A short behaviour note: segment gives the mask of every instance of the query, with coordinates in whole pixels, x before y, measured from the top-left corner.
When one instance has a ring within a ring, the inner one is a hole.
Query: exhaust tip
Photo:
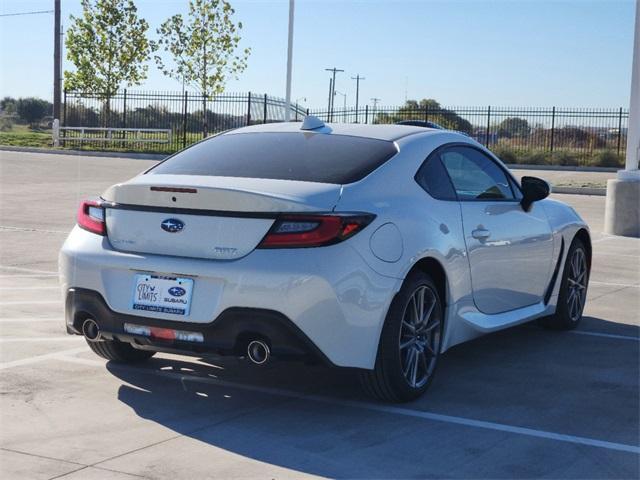
[[[93,319],[89,318],[84,321],[82,325],[82,332],[86,339],[90,341],[95,342],[100,340],[100,332],[98,324]]]
[[[256,365],[260,365],[265,364],[269,360],[270,354],[270,350],[268,346],[264,341],[260,340],[253,340],[248,344],[247,351],[247,355],[250,361]]]

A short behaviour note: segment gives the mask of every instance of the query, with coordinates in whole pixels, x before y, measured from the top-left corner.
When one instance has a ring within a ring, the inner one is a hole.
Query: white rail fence
[[[64,141],[70,141],[83,143],[88,142],[152,143],[165,144],[170,144],[172,141],[172,129],[140,128],[121,128],[99,127],[61,127],[57,118],[53,123],[52,130],[54,146],[64,146]]]

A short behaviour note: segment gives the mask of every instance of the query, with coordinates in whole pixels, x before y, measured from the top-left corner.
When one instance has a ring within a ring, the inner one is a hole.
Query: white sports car
[[[146,360],[158,351],[198,355],[236,355],[261,365],[272,357],[314,359],[333,366],[357,368],[368,393],[388,401],[406,401],[422,395],[432,379],[439,356],[450,347],[483,334],[537,319],[550,328],[571,329],[580,322],[585,302],[591,259],[589,228],[571,207],[548,198],[549,184],[537,178],[524,177],[520,184],[491,152],[467,136],[450,131],[398,125],[326,125],[312,116],[303,122],[250,126],[208,138],[174,155],[131,180],[111,187],[98,199],[81,202],[77,223],[60,252],[60,273],[66,299],[67,332],[84,335],[94,352],[112,361],[131,362]]]

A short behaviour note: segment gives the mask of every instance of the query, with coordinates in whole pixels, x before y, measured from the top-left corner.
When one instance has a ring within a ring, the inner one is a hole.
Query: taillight
[[[257,248],[296,248],[325,246],[341,242],[356,234],[368,225],[376,216],[369,214],[335,214],[317,215],[293,214],[280,216],[276,221]]]
[[[106,235],[106,229],[104,209],[101,202],[96,200],[83,200],[79,206],[77,220],[78,226],[86,230],[99,235]]]

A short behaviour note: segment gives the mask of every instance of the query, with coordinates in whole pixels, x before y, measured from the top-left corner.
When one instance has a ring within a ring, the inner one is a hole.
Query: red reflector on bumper
[[[167,340],[175,340],[176,336],[176,331],[172,329],[163,328],[157,327],[150,327],[150,337]]]

